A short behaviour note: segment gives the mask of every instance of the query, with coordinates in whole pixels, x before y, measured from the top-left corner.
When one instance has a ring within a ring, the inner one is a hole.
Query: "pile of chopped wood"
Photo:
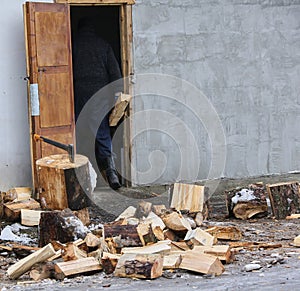
[[[69,209],[57,210],[33,210],[39,206],[26,209],[22,208],[28,204],[23,201],[16,201],[19,190],[9,191],[2,197],[3,213],[7,219],[18,220],[27,225],[39,225],[38,240],[39,248],[34,248],[35,252],[28,255],[9,267],[7,271],[9,278],[16,279],[30,271],[30,277],[35,280],[50,278],[60,279],[81,274],[88,274],[101,271],[120,277],[154,279],[162,276],[164,270],[170,270],[181,269],[214,276],[221,275],[225,270],[224,265],[233,262],[235,252],[243,248],[250,249],[264,249],[281,247],[281,244],[241,241],[244,235],[237,227],[221,225],[208,227],[203,222],[207,219],[208,207],[205,186],[175,183],[171,192],[172,197],[170,207],[163,205],[154,205],[146,201],[140,201],[135,207],[131,206],[126,209],[112,222],[89,227],[89,213],[87,208],[75,211]],[[246,193],[250,198],[252,194],[265,204],[265,188],[261,185],[250,186],[251,193]],[[288,196],[299,194],[299,188],[295,188],[297,184],[281,184]],[[235,202],[235,206],[246,202],[237,200],[236,193],[227,193],[228,201]],[[277,191],[281,191],[277,185],[268,185],[268,192],[272,194],[273,187]],[[294,245],[300,246],[300,240],[299,236],[294,239]],[[9,207],[15,203],[22,203],[22,207]],[[290,220],[296,215],[287,211]],[[248,210],[246,218],[253,217]],[[273,210],[276,209],[273,196]],[[25,196],[27,201],[33,198]],[[13,201],[7,202],[10,196]]]

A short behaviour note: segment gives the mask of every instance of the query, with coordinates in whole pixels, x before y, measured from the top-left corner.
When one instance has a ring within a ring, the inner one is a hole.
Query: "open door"
[[[25,2],[24,7],[25,33],[27,65],[27,73],[29,84],[29,108],[31,139],[31,154],[33,177],[33,183],[36,190],[37,186],[36,170],[35,163],[37,159],[53,154],[64,153],[64,151],[51,145],[41,142],[35,142],[32,135],[35,133],[65,144],[71,143],[75,145],[75,134],[73,88],[72,63],[70,23],[70,6],[65,4]]]

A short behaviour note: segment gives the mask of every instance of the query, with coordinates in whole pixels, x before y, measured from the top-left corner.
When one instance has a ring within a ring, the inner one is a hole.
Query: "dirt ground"
[[[9,280],[6,275],[7,268],[16,261],[16,254],[0,250],[0,266],[1,290],[99,290],[103,289],[110,290],[141,290],[147,288],[154,290],[253,290],[300,290],[300,249],[293,246],[293,239],[300,234],[300,220],[275,220],[270,216],[266,218],[254,219],[246,221],[225,218],[222,213],[213,213],[212,217],[203,223],[203,228],[216,225],[225,226],[237,226],[243,233],[243,241],[274,243],[281,244],[282,247],[271,249],[255,249],[251,250],[243,249],[238,250],[232,263],[225,265],[225,271],[221,276],[215,277],[198,274],[181,270],[177,270],[173,272],[165,271],[162,277],[154,280],[142,280],[118,278],[100,272],[96,274],[65,279],[61,281],[49,279],[38,282],[31,281],[27,272],[17,280]],[[168,191],[158,194],[154,192],[144,192],[133,190],[126,190],[121,195],[107,189],[97,189],[94,194],[95,206],[90,209],[92,222],[103,222],[111,220],[129,205],[136,206],[139,199],[146,199],[158,204],[163,203],[168,204]],[[245,266],[250,263],[258,264],[261,268],[251,271],[245,271]],[[37,228],[31,228],[31,236],[37,236]],[[0,241],[1,245],[5,243]]]

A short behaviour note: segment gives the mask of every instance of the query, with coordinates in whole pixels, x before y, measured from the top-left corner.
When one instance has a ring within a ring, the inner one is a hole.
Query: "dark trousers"
[[[112,143],[110,130],[109,123],[109,117],[107,114],[104,119],[102,121],[99,127],[96,135],[95,146],[95,151],[96,157],[101,158],[99,159],[110,157],[112,156]]]

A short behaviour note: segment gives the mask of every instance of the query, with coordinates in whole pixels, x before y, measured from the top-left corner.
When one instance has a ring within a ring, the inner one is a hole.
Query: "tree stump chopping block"
[[[89,168],[89,162],[88,158],[82,155],[75,155],[75,163],[71,163],[67,154],[59,154],[42,158],[36,161],[38,181],[38,190],[39,198],[43,207],[44,208],[54,210],[62,210],[69,207],[72,210],[79,210],[89,206],[91,201],[90,197],[92,190]]]

